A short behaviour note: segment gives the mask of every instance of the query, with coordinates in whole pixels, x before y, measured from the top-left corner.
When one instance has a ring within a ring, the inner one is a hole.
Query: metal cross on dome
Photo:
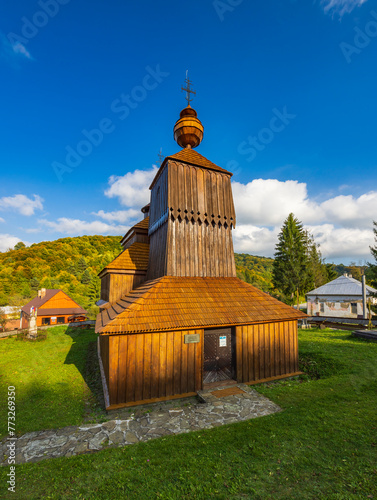
[[[196,92],[191,89],[192,82],[188,77],[188,69],[186,72],[186,80],[185,78],[186,87],[181,87],[181,90],[186,92],[186,97],[185,97],[188,103],[189,106],[190,104],[190,103],[193,99],[190,94],[192,94],[196,95]]]

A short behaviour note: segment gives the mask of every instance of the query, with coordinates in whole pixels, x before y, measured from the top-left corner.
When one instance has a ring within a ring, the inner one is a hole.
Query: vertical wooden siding
[[[166,221],[161,227],[150,236],[149,264],[148,265],[147,280],[154,279],[166,275],[166,262],[167,246],[166,248],[168,225]],[[170,247],[169,252],[174,252],[176,249]]]
[[[103,276],[102,275],[101,282],[101,296],[100,294],[101,299],[107,302],[108,300],[109,302],[110,292],[110,276],[111,275],[107,274]]]
[[[116,405],[152,399],[165,398],[171,396],[196,392],[201,389],[202,379],[202,354],[203,330],[187,331],[164,332],[113,336],[108,337],[109,341],[109,380],[108,384],[110,401],[110,405]],[[184,334],[200,333],[201,342],[194,344],[184,344]]]
[[[224,277],[236,277],[232,236],[232,230],[236,222],[230,179],[229,175],[178,162],[168,161],[152,189],[149,228],[169,211],[168,221],[164,218],[159,228],[153,230],[150,235],[150,246],[148,280],[167,275],[177,276]]]
[[[230,227],[231,223],[235,228],[236,220],[231,185],[230,175],[206,169],[172,161],[168,161],[168,200],[162,205],[168,207],[176,219],[180,214],[182,218],[187,214],[193,217],[196,222],[199,218],[203,223],[205,219],[210,223],[213,221],[223,223],[227,222]],[[152,191],[156,190],[157,182]]]
[[[105,374],[106,382],[107,382],[107,386],[109,386],[109,337],[107,336],[101,336],[99,337],[100,345],[100,354]]]
[[[167,166],[166,164],[163,170],[155,184],[151,192],[151,199],[149,215],[149,226],[151,227],[166,211],[168,207],[168,181]]]
[[[298,354],[297,331],[297,321],[291,321],[254,325],[236,326],[236,336],[237,380],[240,382],[249,382],[282,375],[298,372]]]
[[[109,302],[113,303],[120,299],[124,295],[135,288],[140,284],[145,281],[146,277],[146,273],[139,273],[128,274],[120,273],[111,273],[110,284]]]
[[[171,276],[228,277],[235,277],[236,273],[233,246],[231,227],[217,223],[195,222],[187,218],[180,220],[171,216],[168,222],[167,247],[166,268],[165,274]]]

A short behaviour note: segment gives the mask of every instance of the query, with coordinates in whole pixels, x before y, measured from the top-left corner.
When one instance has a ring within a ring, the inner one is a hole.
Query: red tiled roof
[[[101,312],[97,317],[96,332],[104,334],[136,333],[141,332],[171,330],[189,328],[231,326],[229,325],[262,323],[289,320],[307,317],[304,313],[296,310],[237,278],[212,278],[164,276],[155,280],[147,282],[124,296],[109,308]]]

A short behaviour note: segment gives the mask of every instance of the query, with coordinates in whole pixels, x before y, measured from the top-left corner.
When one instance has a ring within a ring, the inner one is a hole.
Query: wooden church
[[[165,158],[152,182],[150,204],[143,208],[144,219],[133,227],[122,240],[123,252],[101,272],[101,309],[96,321],[96,331],[99,335],[99,354],[107,409],[196,395],[207,384],[223,381],[252,383],[291,376],[298,373],[297,320],[305,315],[237,278],[231,230],[237,225],[231,186],[231,173],[194,151],[203,138],[203,126],[190,104],[190,85],[188,80],[187,94],[188,106],[182,111],[174,129],[174,138],[182,150]]]

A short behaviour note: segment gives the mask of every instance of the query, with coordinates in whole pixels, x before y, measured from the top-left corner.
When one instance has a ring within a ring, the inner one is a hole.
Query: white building
[[[312,316],[355,318],[363,318],[362,287],[362,283],[354,278],[350,275],[345,274],[326,284],[318,288],[307,293],[307,315]],[[366,286],[366,293],[367,301],[371,294],[377,293],[377,290],[369,286]],[[377,298],[371,298],[371,303],[374,304],[377,302]]]

